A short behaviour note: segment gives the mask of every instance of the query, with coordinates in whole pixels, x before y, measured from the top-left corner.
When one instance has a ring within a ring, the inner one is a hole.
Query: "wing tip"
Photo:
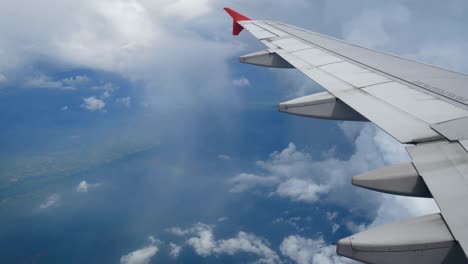
[[[252,19],[232,9],[228,7],[225,7],[224,10],[233,18],[234,22],[245,21],[252,20]]]
[[[253,20],[248,17],[244,15],[239,13],[231,8],[225,7],[224,10],[232,17],[233,21],[233,35],[239,35],[240,33],[244,28],[238,22],[242,21],[246,21]]]

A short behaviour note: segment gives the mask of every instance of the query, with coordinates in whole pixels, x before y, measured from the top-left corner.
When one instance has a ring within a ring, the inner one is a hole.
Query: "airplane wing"
[[[253,20],[228,8],[224,8],[233,18],[233,34],[238,35],[244,28],[264,44],[267,49],[240,57],[241,62],[267,67],[286,68],[295,68],[323,87],[326,91],[281,103],[278,108],[282,112],[316,118],[372,122],[402,143],[409,144],[407,151],[412,159],[411,163],[392,166],[353,177],[353,185],[382,192],[400,195],[434,198],[441,210],[440,214],[425,216],[371,229],[338,241],[337,254],[369,263],[468,263],[468,211],[463,207],[468,198],[468,76],[463,74],[366,48],[278,22]]]

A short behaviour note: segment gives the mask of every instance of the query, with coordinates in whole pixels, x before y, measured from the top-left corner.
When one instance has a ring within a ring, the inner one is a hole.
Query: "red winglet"
[[[224,8],[224,9],[233,19],[233,35],[239,35],[239,34],[244,28],[237,22],[242,21],[252,20],[246,16],[239,13],[229,8]]]

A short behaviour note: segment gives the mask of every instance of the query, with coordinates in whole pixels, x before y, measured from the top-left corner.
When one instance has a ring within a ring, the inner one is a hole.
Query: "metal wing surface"
[[[406,148],[412,159],[411,164],[403,164],[353,177],[353,184],[377,191],[408,196],[433,197],[441,210],[441,214],[423,217],[412,222],[407,221],[369,230],[338,242],[338,254],[371,263],[394,263],[398,258],[398,263],[467,263],[468,243],[468,210],[464,209],[468,194],[468,76],[463,74],[359,46],[282,23],[269,21],[253,20],[230,9],[225,9],[233,18],[235,36],[245,29],[267,46],[266,50],[241,57],[242,62],[268,67],[287,68],[296,68],[324,88],[326,92],[310,95],[279,104],[279,111],[310,117],[341,120],[368,121],[372,122],[402,143],[412,144]],[[419,227],[415,233],[407,232],[411,225]]]

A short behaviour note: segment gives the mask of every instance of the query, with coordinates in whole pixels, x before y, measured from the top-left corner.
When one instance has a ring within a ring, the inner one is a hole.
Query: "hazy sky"
[[[305,263],[347,263],[351,261],[336,256],[334,246],[322,247],[368,227],[438,210],[433,201],[377,194],[351,186],[351,177],[362,172],[408,160],[404,147],[383,132],[369,124],[308,119],[279,113],[272,107],[280,102],[322,90],[295,70],[275,70],[239,64],[238,56],[263,49],[262,45],[245,31],[238,38],[231,35],[231,21],[221,8],[229,6],[253,18],[280,21],[358,44],[468,73],[466,25],[468,21],[468,4],[464,1],[396,1],[280,0],[276,1],[152,0],[19,1],[0,3],[0,138],[0,218],[5,221],[0,230],[1,262],[78,263]]]

